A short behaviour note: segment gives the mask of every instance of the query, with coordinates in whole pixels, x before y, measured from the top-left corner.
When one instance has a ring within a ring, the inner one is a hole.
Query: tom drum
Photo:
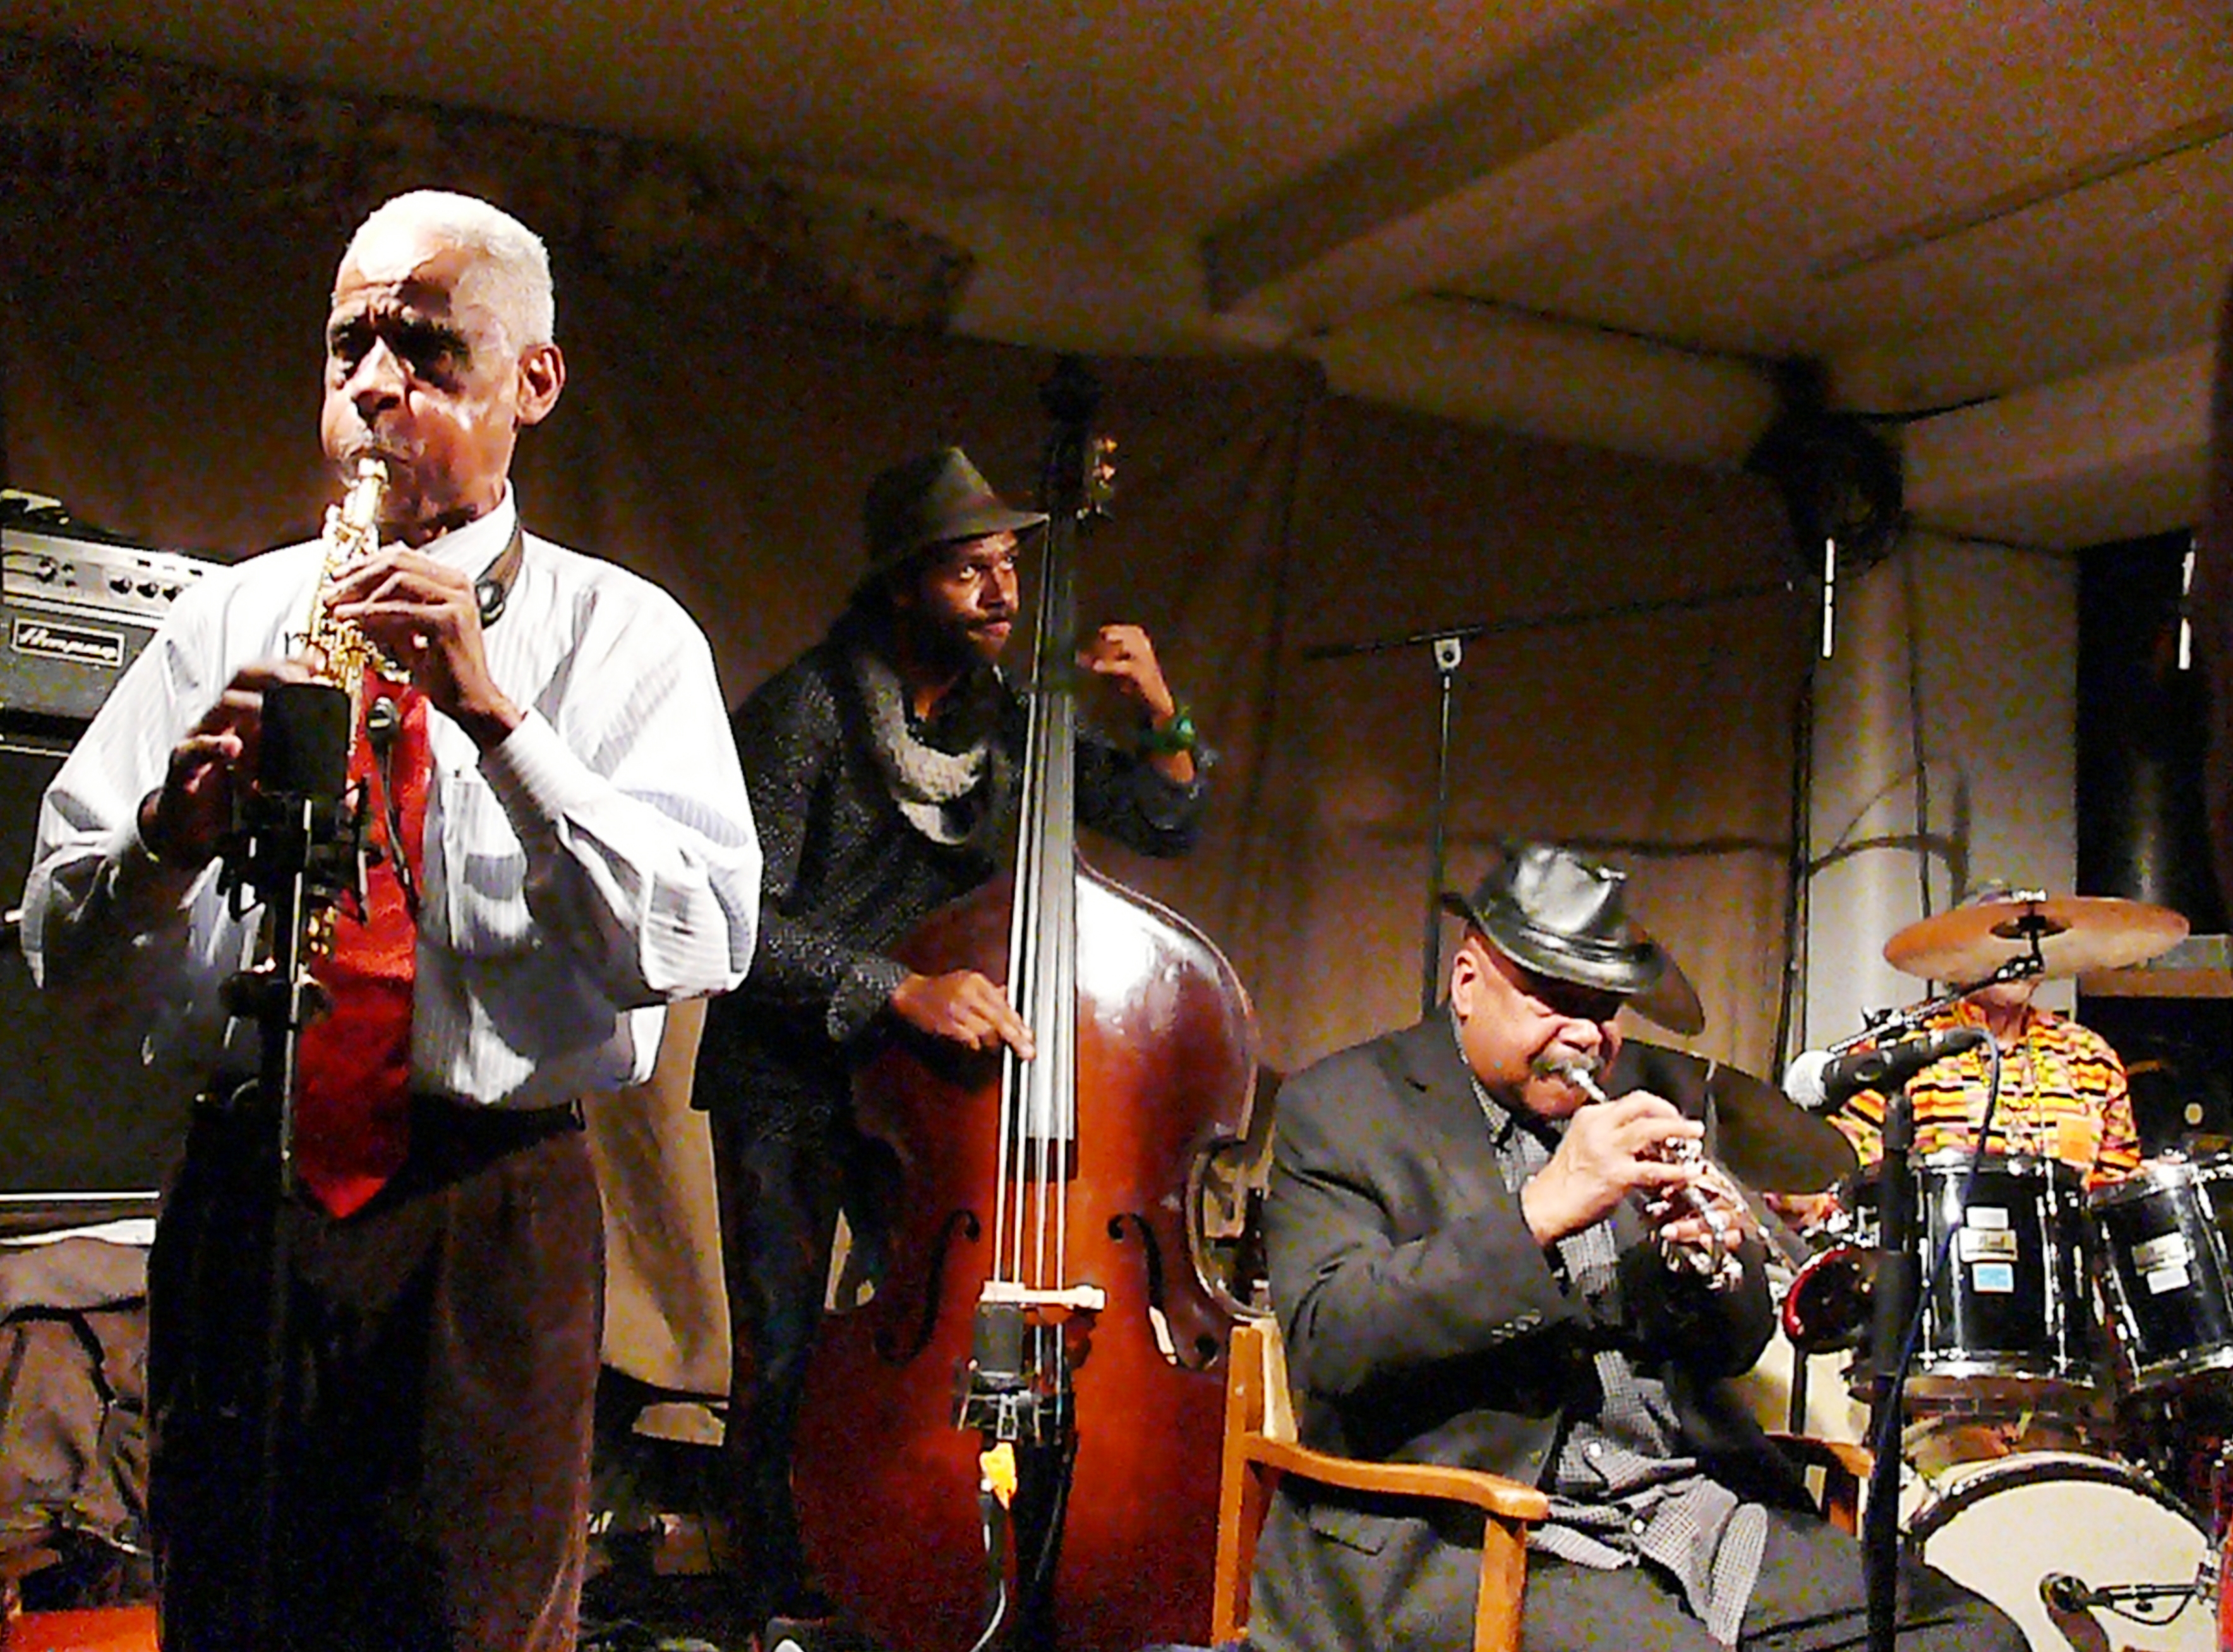
[[[2131,1389],[2143,1391],[2233,1366],[2233,1300],[2229,1300],[2228,1253],[2218,1211],[2233,1180],[2233,1163],[2221,1157],[2196,1161],[2170,1156],[2146,1161],[2126,1180],[2096,1190],[2088,1200],[2108,1302],[2114,1317],[2119,1374]]]

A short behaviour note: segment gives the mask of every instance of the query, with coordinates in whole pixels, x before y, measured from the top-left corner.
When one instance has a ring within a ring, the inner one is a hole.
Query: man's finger
[[[172,761],[173,769],[206,767],[212,763],[231,761],[241,754],[245,744],[237,732],[226,729],[202,734],[190,735],[180,740],[173,749]]]

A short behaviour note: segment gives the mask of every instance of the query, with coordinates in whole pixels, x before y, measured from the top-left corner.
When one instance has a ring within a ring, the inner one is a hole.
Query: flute
[[[1708,1232],[1702,1243],[1674,1245],[1662,1237],[1662,1247],[1671,1265],[1683,1266],[1705,1280],[1711,1290],[1731,1289],[1742,1277],[1742,1264],[1735,1253],[1737,1239],[1728,1215],[1695,1184],[1684,1183],[1667,1193],[1704,1223]],[[1585,1057],[1569,1055],[1543,1058],[1535,1064],[1542,1076],[1562,1079],[1580,1091],[1593,1106],[1611,1101],[1597,1080],[1598,1064]],[[1703,1161],[1702,1148],[1696,1139],[1681,1137],[1663,1141],[1657,1156],[1666,1162],[1685,1164]]]

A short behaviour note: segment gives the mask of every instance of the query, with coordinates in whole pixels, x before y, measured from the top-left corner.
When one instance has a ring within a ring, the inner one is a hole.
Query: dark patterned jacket
[[[943,750],[962,751],[988,722],[996,730],[986,776],[967,805],[975,823],[963,843],[942,844],[913,826],[899,810],[871,743],[868,710],[848,655],[865,634],[859,616],[848,615],[825,639],[751,693],[731,719],[764,855],[761,930],[749,975],[739,989],[712,1002],[699,1061],[693,1100],[704,1109],[732,1109],[758,1133],[781,1135],[824,1127],[848,1102],[852,1067],[869,1051],[883,1006],[906,972],[889,952],[931,912],[990,880],[1010,852],[1028,717],[1022,694],[989,669],[953,691],[916,736]],[[1078,820],[1143,854],[1175,857],[1193,848],[1204,801],[1203,782],[1177,787],[1141,757],[1080,729],[1076,761]]]

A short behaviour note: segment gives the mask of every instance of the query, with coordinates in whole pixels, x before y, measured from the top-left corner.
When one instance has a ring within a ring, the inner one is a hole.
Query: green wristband
[[[1183,702],[1177,702],[1168,721],[1159,726],[1151,724],[1143,731],[1140,742],[1141,749],[1149,753],[1174,755],[1195,751],[1198,744],[1198,734],[1188,709]]]

